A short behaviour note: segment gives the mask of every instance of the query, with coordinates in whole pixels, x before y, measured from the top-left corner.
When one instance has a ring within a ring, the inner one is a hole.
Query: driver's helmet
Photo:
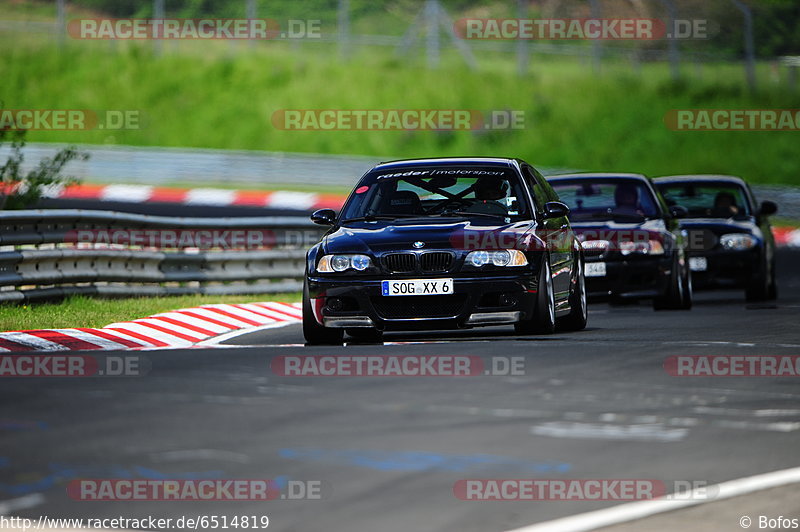
[[[475,197],[480,200],[498,200],[506,197],[508,186],[507,181],[499,177],[493,176],[485,176],[478,179],[474,185]]]
[[[616,205],[619,208],[637,208],[638,204],[638,191],[635,185],[627,183],[622,183],[617,186],[614,196]]]

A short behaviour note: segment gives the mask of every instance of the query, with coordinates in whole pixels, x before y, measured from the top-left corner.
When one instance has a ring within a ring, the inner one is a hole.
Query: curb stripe
[[[269,310],[281,313],[293,318],[302,317],[302,312],[290,307],[281,305],[284,308],[275,308],[279,305],[258,304],[256,305]]]
[[[213,312],[227,316],[238,320],[253,326],[260,325],[260,323],[223,310],[217,308],[209,307],[202,307]]]
[[[251,324],[236,318],[230,317],[221,317],[218,313],[214,312],[209,308],[199,307],[192,310],[197,314],[206,319],[223,320],[225,324],[232,326],[235,328],[242,328],[251,326]]]
[[[187,191],[183,189],[169,188],[155,188],[149,201],[167,203],[183,203],[187,194]]]
[[[75,337],[65,333],[61,330],[33,330],[26,333],[48,341],[58,344],[71,350],[94,350],[101,349],[100,345]]]
[[[64,329],[43,329],[39,330],[0,332],[0,352],[58,351],[77,350],[113,350],[179,347],[191,347],[211,339],[225,337],[235,331],[242,334],[251,330],[292,324],[301,320],[303,314],[298,305],[274,302],[236,304],[215,304],[166,312],[143,318],[125,322],[113,323],[99,329],[81,327]]]
[[[195,312],[191,311],[182,310],[181,313],[185,316],[190,317],[222,327],[228,330],[236,329],[238,327],[230,323],[225,323],[210,317],[203,316]]]
[[[151,345],[157,347],[165,347],[170,345],[154,338],[146,336],[130,329],[111,328],[107,328],[104,329],[116,332],[125,334],[138,339]]]
[[[294,321],[296,318],[293,316],[287,316],[286,314],[275,311],[270,309],[266,309],[260,306],[258,312],[266,316],[268,316],[272,319],[278,321]]]
[[[253,320],[257,320],[257,323],[260,324],[264,323],[265,316],[257,312],[252,311],[245,308],[241,308],[237,305],[233,304],[226,304],[222,305],[212,305],[211,308],[224,308],[225,311],[229,312],[234,315],[240,316]]]
[[[173,318],[164,316],[155,316],[149,319],[161,321],[208,336],[214,336],[216,333],[206,329],[184,322],[182,322]]]
[[[113,350],[126,349],[128,346],[115,339],[110,339],[100,335],[93,331],[89,333],[75,329],[68,329],[60,331],[64,334],[75,338],[89,345],[95,344],[100,349],[106,349]]]
[[[192,339],[205,337],[205,335],[198,333],[187,327],[181,325],[169,324],[160,322],[159,319],[154,316],[131,321],[130,324],[142,325],[155,328],[162,332],[166,332],[168,335],[178,337],[176,336],[184,335],[190,341],[197,341]],[[170,342],[172,338],[168,337],[166,341]]]
[[[234,305],[234,307],[253,313],[257,314],[266,318],[272,321],[284,321],[284,317],[277,317],[267,312],[263,309],[259,308],[254,309],[247,305],[239,304]],[[257,305],[251,305],[256,306]]]
[[[201,340],[202,338],[193,337],[178,331],[172,330],[150,322],[146,321],[136,321],[137,324],[154,329],[163,333],[174,336],[193,343]]]
[[[189,316],[185,313],[176,311],[157,315],[152,317],[161,317],[173,319],[184,326],[190,325],[202,329],[208,329],[211,335],[219,334],[231,330],[231,325],[216,325],[207,320],[195,318],[196,317]]]
[[[112,324],[110,327],[118,328],[127,333],[130,331],[135,331],[146,337],[155,339],[164,342],[164,346],[181,345],[185,345],[186,341],[170,334],[165,334],[149,327],[145,327],[142,323],[136,322],[123,322],[125,323]]]
[[[4,333],[4,337],[14,342],[33,347],[35,350],[54,351],[64,350],[64,346],[38,337],[27,332],[17,331]]]
[[[133,347],[142,347],[143,344],[131,341],[131,340],[110,334],[108,330],[100,329],[76,328],[75,330],[100,337],[116,343],[121,344],[126,347],[132,348]]]
[[[14,352],[18,351],[23,352],[34,351],[35,348],[29,345],[14,341],[4,337],[0,337],[0,347],[8,351]]]
[[[155,202],[194,205],[203,205],[267,207],[306,211],[311,209],[328,208],[339,209],[347,198],[347,194],[322,194],[298,191],[236,190],[216,188],[202,188],[190,189],[163,187],[154,187],[147,185],[124,184],[104,185],[83,184],[65,187],[60,190],[55,190],[47,195],[52,198],[73,199],[93,199],[101,201],[113,201],[133,203]]]

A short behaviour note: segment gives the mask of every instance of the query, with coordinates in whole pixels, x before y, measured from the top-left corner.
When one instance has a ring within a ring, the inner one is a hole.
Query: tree
[[[0,129],[0,148],[6,142],[10,142],[10,153],[6,162],[0,168],[0,209],[21,209],[33,205],[42,195],[47,188],[55,186],[65,186],[79,183],[79,179],[61,173],[66,164],[75,159],[88,160],[89,154],[78,150],[73,145],[60,150],[51,158],[43,158],[35,168],[23,174],[21,166],[24,160],[23,149],[25,145],[25,130],[18,130]]]

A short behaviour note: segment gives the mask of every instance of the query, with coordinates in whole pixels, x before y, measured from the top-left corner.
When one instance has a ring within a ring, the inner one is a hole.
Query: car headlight
[[[626,256],[634,254],[651,255],[663,255],[665,251],[662,243],[657,240],[650,240],[646,242],[642,241],[623,241],[619,243],[619,249],[622,255]]]
[[[474,251],[469,253],[465,260],[466,264],[478,268],[482,267],[489,264],[500,267],[515,267],[524,266],[528,264],[527,258],[520,250],[510,250],[484,251]]]
[[[720,243],[723,248],[727,250],[743,250],[753,248],[757,243],[756,238],[749,234],[737,233],[730,234],[727,234],[720,237]]]
[[[369,268],[372,264],[370,257],[363,255],[326,255],[321,258],[316,270],[321,273],[337,273],[347,271],[349,268],[357,271],[363,271]]]
[[[607,240],[586,240],[581,242],[584,251],[591,252],[605,252],[608,248],[610,246],[610,242]]]

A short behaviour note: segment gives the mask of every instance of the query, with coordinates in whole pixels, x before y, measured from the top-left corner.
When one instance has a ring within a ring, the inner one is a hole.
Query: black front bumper
[[[660,256],[661,257],[601,258],[586,257],[586,265],[603,261],[606,265],[606,275],[597,277],[586,276],[587,295],[592,298],[614,297],[628,299],[651,298],[660,296],[666,293],[670,285],[674,260],[670,255]]]
[[[382,330],[437,330],[466,328],[513,323],[531,317],[535,307],[537,284],[535,275],[527,273],[511,275],[470,276],[446,274],[434,276],[389,276],[365,280],[350,278],[308,277],[310,303],[317,322],[328,327],[342,328],[373,327]],[[454,278],[454,293],[450,295],[424,296],[382,296],[381,284],[383,280],[421,279]],[[336,309],[330,308],[332,303],[342,307]]]
[[[691,252],[689,256],[690,264],[692,258],[702,257],[706,259],[706,269],[702,271],[692,270],[692,278],[695,288],[705,289],[716,288],[743,288],[755,276],[761,273],[760,266],[764,262],[762,256],[762,248],[758,247],[747,250],[730,250],[716,249],[700,252]]]

